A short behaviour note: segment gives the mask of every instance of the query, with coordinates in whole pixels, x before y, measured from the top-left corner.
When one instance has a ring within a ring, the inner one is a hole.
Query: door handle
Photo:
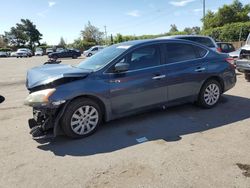
[[[166,77],[166,75],[158,75],[160,76],[156,76],[151,79],[155,80],[159,80],[162,79]]]
[[[206,70],[206,68],[202,67],[203,68],[199,68],[195,69],[195,72],[202,72]]]

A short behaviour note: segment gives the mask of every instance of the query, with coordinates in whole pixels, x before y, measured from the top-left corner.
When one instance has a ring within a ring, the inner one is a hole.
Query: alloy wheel
[[[204,99],[206,103],[206,104],[211,106],[217,103],[220,97],[220,90],[219,86],[213,83],[213,84],[208,85],[206,89],[205,90],[204,95]]]
[[[99,117],[99,115],[97,109],[92,106],[87,105],[79,108],[73,113],[71,120],[71,128],[74,133],[78,135],[84,135],[89,133],[93,130],[94,130],[98,123]]]

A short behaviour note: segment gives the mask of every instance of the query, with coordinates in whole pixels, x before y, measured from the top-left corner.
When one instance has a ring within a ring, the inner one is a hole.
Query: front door
[[[133,110],[142,109],[152,105],[163,103],[167,100],[166,79],[165,71],[161,64],[161,50],[160,45],[149,45],[151,46],[141,47],[136,49],[121,59],[119,62],[129,63],[129,71],[122,73],[114,73],[110,74],[110,92],[112,112],[117,115],[128,112]]]

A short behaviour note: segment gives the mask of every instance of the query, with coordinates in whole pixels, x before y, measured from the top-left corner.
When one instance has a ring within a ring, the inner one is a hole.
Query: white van
[[[89,49],[83,52],[83,55],[87,57],[89,57],[95,54],[105,48],[105,46],[94,46]]]

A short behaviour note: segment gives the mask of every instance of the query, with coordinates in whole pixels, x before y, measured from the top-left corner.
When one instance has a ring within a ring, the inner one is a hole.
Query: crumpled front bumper
[[[30,129],[30,134],[32,135],[33,139],[43,139],[48,138],[55,137],[58,135],[62,135],[64,134],[59,123],[62,116],[68,103],[66,103],[57,108],[45,107],[33,107],[33,118],[29,119],[28,121]]]
[[[37,108],[33,108],[33,118],[28,121],[30,129],[30,133],[34,139],[38,139],[47,137],[48,135],[52,136],[53,134],[53,128],[54,128],[57,111],[56,109],[52,109],[40,108],[42,109]]]

